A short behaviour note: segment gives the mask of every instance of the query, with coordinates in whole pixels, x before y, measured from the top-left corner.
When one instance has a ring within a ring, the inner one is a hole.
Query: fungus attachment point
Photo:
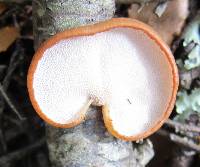
[[[176,65],[172,55],[169,49],[150,27],[140,22],[130,19],[118,18],[97,24],[68,30],[57,34],[44,43],[37,51],[32,61],[28,75],[28,88],[31,101],[35,109],[42,118],[49,123],[55,126],[68,128],[77,125],[83,121],[86,112],[90,105],[103,106],[102,109],[105,125],[110,133],[121,139],[128,140],[136,140],[147,137],[158,129],[169,116],[173,108],[178,86],[178,77]]]

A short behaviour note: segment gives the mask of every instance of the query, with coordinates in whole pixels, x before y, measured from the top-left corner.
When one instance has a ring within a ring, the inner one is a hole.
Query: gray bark
[[[155,1],[153,0],[116,0],[116,3],[123,4],[133,4],[134,3],[143,4],[147,3],[151,1]]]
[[[97,108],[91,107],[85,122],[74,128],[68,129],[59,129],[46,125],[46,130],[47,142],[49,150],[49,156],[53,167],[130,167],[145,166],[152,157],[154,153],[150,142],[146,141],[142,144],[134,144],[117,139],[110,135],[105,128],[100,110]],[[37,48],[42,42],[58,32],[62,31],[66,29],[95,23],[109,19],[113,17],[115,8],[114,0],[33,0],[33,13],[35,48]]]

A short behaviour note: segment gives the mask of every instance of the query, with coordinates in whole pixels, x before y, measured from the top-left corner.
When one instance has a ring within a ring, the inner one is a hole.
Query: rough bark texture
[[[147,164],[154,154],[152,146],[148,140],[143,142],[143,144],[133,144],[130,142],[125,142],[112,137],[107,131],[104,126],[100,109],[92,107],[89,111],[85,122],[75,128],[67,129],[59,129],[46,125],[46,133],[50,159],[53,167],[132,167],[143,166]],[[114,0],[33,0],[33,7],[34,33],[35,43],[35,48],[37,48],[41,43],[43,41],[56,33],[65,29],[90,24],[109,19],[114,16],[114,8],[115,10]]]
[[[116,0],[116,3],[126,4],[130,4],[135,3],[143,4],[147,3],[151,1],[155,1],[153,0]]]
[[[53,35],[57,32],[63,31],[64,29],[71,28],[94,23],[108,19],[112,18],[115,9],[114,0],[102,0],[104,1],[98,0],[33,0],[33,10],[34,20],[33,18],[34,24],[34,28],[35,46],[37,47],[43,40],[48,38],[52,35]]]

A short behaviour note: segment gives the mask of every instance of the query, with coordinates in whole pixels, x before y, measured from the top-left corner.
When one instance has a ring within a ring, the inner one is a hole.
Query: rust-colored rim
[[[156,43],[160,48],[163,52],[163,54],[167,59],[170,65],[172,71],[173,81],[173,88],[171,97],[167,109],[155,125],[151,128],[145,132],[134,136],[125,136],[121,135],[114,129],[112,124],[112,120],[109,115],[109,110],[107,105],[103,106],[102,110],[104,119],[105,125],[110,133],[116,137],[121,139],[131,141],[141,139],[146,137],[158,130],[167,119],[171,113],[176,99],[176,95],[179,83],[177,67],[173,56],[170,50],[163,40],[162,40],[152,28],[145,24],[139,21],[133,19],[123,18],[113,18],[113,19],[103,22],[97,24],[80,27],[63,31],[50,38],[50,39],[44,42],[35,54],[33,58],[28,72],[27,83],[30,99],[34,108],[40,117],[48,123],[56,127],[64,128],[68,128],[73,127],[79,124],[84,120],[85,114],[87,110],[91,104],[90,100],[85,106],[79,113],[80,117],[67,124],[62,124],[55,122],[47,117],[42,111],[39,106],[34,96],[33,83],[34,74],[37,67],[38,62],[41,58],[46,50],[54,45],[61,40],[79,36],[87,36],[95,34],[101,32],[107,31],[114,28],[130,28],[142,31]]]

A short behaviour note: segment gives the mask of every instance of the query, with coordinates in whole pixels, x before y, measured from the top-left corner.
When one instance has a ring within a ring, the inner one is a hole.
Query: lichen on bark
[[[88,24],[96,23],[104,20],[109,19],[113,16],[115,7],[114,2],[114,0],[102,0],[104,1],[96,0],[47,0],[49,1],[41,0],[33,0],[33,8],[34,8],[33,12],[34,20],[33,18],[34,24],[34,28],[35,46],[37,47],[43,40],[48,38],[56,33],[68,28],[72,28]]]
[[[87,114],[85,122],[74,128],[68,129],[59,129],[46,125],[46,131],[47,143],[49,150],[49,156],[53,167],[138,167],[146,165],[153,156],[154,154],[151,142],[145,140],[143,144],[134,144],[117,139],[110,135],[105,128],[100,109],[95,107],[91,107]],[[42,42],[58,32],[62,31],[66,29],[81,26],[88,24],[92,24],[112,18],[115,10],[115,0],[33,0],[33,18],[34,30],[35,48],[37,48]]]

